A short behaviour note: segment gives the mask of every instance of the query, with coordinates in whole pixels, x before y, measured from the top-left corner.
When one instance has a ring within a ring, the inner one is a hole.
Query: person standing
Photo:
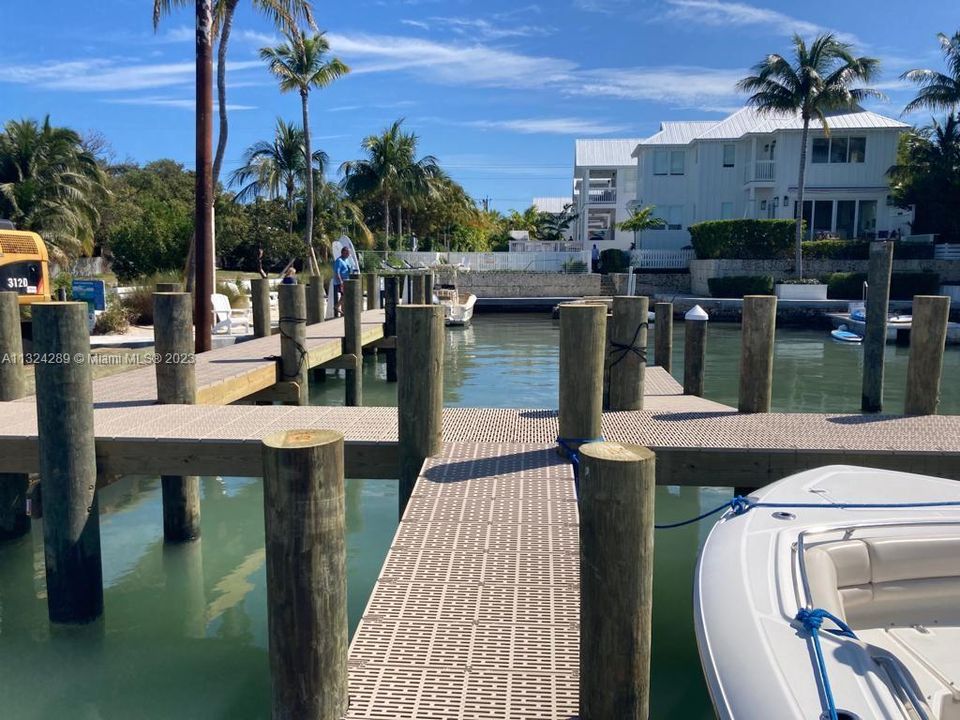
[[[339,257],[334,260],[333,267],[333,275],[334,307],[335,317],[339,317],[343,315],[342,307],[344,283],[350,278],[351,272],[351,267],[348,260],[350,253],[349,248],[343,247]]]
[[[591,257],[592,265],[591,271],[595,273],[598,272],[600,263],[600,253],[597,244],[593,244]]]

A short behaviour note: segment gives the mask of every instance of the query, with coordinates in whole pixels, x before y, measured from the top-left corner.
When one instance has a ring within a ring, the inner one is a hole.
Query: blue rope
[[[755,502],[741,496],[736,497],[696,517],[674,523],[660,524],[655,525],[655,529],[671,529],[695,523],[726,510],[732,510],[734,516],[742,515],[755,508],[804,509],[885,509],[910,508],[960,507],[960,501],[945,501],[894,503],[835,503],[827,504],[792,502]]]
[[[564,450],[568,453],[570,462],[573,468],[576,495],[579,500],[579,472],[580,458],[578,450],[580,445],[595,442],[604,442],[605,438],[601,436],[597,438],[566,438],[558,437],[556,443]],[[571,444],[577,444],[576,448],[572,447]]]
[[[826,631],[838,636],[847,637],[857,639],[854,633],[847,624],[828,611],[821,608],[813,609],[801,608],[794,619],[810,634],[813,643],[817,664],[818,680],[823,696],[823,701],[829,714],[830,720],[838,720],[835,702],[826,667],[819,636],[824,618],[831,620],[839,629],[827,629]]]

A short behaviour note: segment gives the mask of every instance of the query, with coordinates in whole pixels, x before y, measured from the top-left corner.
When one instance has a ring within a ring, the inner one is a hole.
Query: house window
[[[720,209],[720,219],[725,220],[733,219],[734,215],[734,202],[721,202]]]
[[[834,164],[861,163],[865,162],[865,155],[866,137],[833,137],[831,138],[814,138],[812,145],[811,162],[817,164],[823,164],[827,163]]]
[[[735,154],[736,148],[735,144],[723,144],[723,167],[729,168],[735,166]]]
[[[654,152],[654,162],[653,175],[667,175],[669,166],[669,151],[659,150]]]
[[[685,152],[681,150],[670,151],[670,175],[684,175],[684,160]]]
[[[849,163],[865,163],[865,153],[866,137],[851,137],[849,140]]]
[[[656,208],[655,214],[666,222],[666,226],[661,226],[661,229],[680,230],[683,226],[683,217],[684,205],[663,205]]]

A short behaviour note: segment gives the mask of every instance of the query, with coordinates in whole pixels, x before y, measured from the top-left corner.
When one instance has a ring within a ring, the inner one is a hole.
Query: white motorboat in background
[[[695,587],[695,623],[702,664],[719,718],[742,720],[788,719],[821,720],[960,720],[960,485],[955,481],[906,473],[834,465],[791,476],[750,494],[748,512],[727,511],[708,536],[698,563]],[[813,626],[823,620],[818,635],[825,677],[819,671]],[[848,508],[844,504],[881,504],[888,507]],[[849,636],[832,633],[849,625]],[[844,625],[838,627],[822,610],[831,614]],[[832,696],[836,712],[829,710]]]
[[[465,326],[471,322],[477,297],[473,294],[459,292],[456,286],[441,285],[434,290],[438,302],[444,309],[445,325],[450,326]]]

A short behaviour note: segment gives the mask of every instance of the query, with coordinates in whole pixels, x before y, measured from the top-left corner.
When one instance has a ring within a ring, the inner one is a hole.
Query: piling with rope
[[[280,284],[279,289],[279,328],[281,337],[280,380],[294,382],[298,385],[298,399],[291,404],[304,406],[309,404],[309,383],[308,379],[309,361],[306,345],[306,298],[304,286],[299,284]]]
[[[648,298],[633,296],[614,296],[613,301],[613,314],[610,320],[609,363],[609,409],[614,411],[641,410],[643,406],[646,359],[648,316]]]
[[[581,444],[599,439],[602,435],[602,405],[607,316],[607,305],[598,303],[564,303],[559,306],[560,329],[559,348],[559,427],[558,452],[564,457],[574,459]]]

